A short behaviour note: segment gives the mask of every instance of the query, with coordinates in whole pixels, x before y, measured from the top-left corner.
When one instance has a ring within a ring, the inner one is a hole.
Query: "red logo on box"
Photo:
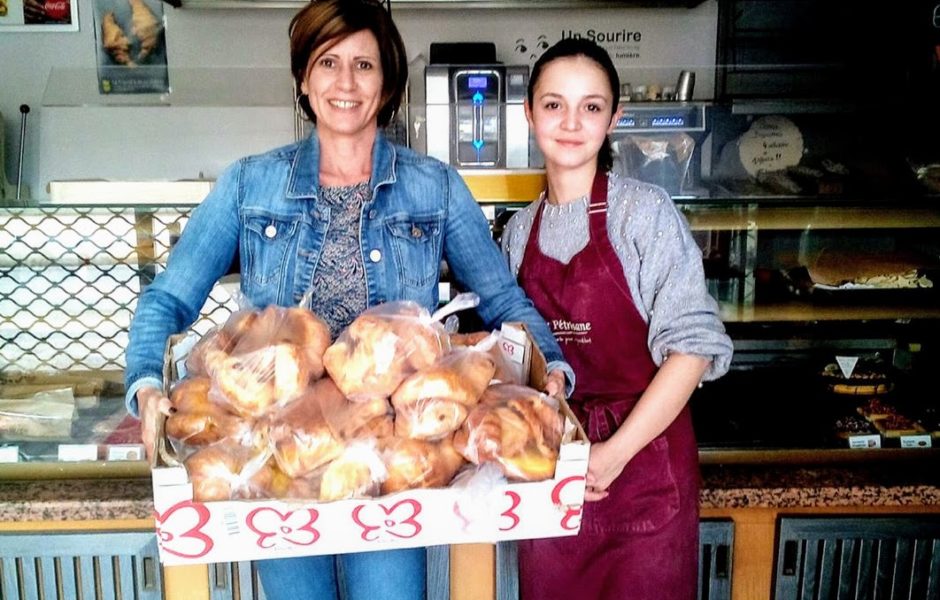
[[[306,546],[311,545],[319,539],[321,533],[312,526],[320,515],[315,509],[305,509],[283,513],[269,507],[260,507],[250,512],[246,518],[246,523],[249,528],[258,535],[257,545],[262,548],[269,548],[280,545],[286,545]]]
[[[370,505],[359,505],[353,510],[352,515],[353,521],[364,530],[360,537],[366,541],[375,541],[379,539],[382,532],[377,531],[384,529],[384,533],[393,537],[406,539],[417,536],[422,531],[422,525],[415,520],[422,510],[421,504],[417,501],[412,499],[406,499],[396,503],[389,508],[380,503],[374,503]],[[370,509],[371,514],[362,515],[363,509]],[[368,521],[381,523],[377,525],[370,524]],[[381,515],[377,508],[385,513]]]
[[[206,506],[187,500],[174,505],[162,514],[154,510],[157,539],[162,549],[166,552],[184,558],[198,558],[204,556],[210,552],[214,544],[211,538],[200,531],[210,519],[210,512]]]

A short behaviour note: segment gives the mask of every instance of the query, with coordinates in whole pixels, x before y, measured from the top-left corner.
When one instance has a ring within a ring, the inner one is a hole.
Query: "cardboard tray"
[[[590,446],[586,435],[565,401],[561,405],[566,432],[552,479],[539,482],[507,483],[488,490],[464,491],[452,488],[407,490],[382,497],[321,503],[315,501],[279,500],[196,502],[185,469],[175,460],[161,429],[152,475],[156,525],[161,563],[168,565],[194,564],[418,547],[443,544],[493,542],[505,540],[570,536],[579,532]],[[546,375],[545,360],[528,335],[523,365],[529,364],[529,384],[538,387]],[[173,355],[183,336],[175,336],[168,344],[165,365],[165,383],[175,382],[176,366],[182,357]],[[508,331],[521,331],[511,324]]]

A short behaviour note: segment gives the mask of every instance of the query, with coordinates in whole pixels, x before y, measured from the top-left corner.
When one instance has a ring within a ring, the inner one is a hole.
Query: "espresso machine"
[[[484,62],[471,62],[476,56],[451,50],[435,52],[437,44],[431,44],[431,61],[425,69],[425,79],[427,154],[460,168],[527,168],[529,164],[529,128],[523,109],[529,73],[529,66],[504,65],[495,61],[495,49],[484,53]],[[475,50],[481,45],[474,43]]]

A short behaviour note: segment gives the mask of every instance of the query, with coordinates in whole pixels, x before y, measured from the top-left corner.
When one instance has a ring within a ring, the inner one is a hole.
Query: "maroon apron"
[[[579,536],[519,541],[519,572],[521,597],[528,600],[563,599],[692,599],[697,595],[699,477],[697,447],[687,406],[672,424],[633,458],[610,487],[608,498],[595,502],[585,502]],[[617,430],[658,371],[648,349],[648,327],[635,306],[620,261],[607,235],[607,175],[600,172],[595,179],[589,209],[590,241],[567,265],[542,254],[537,243],[545,200],[537,210],[519,273],[519,282],[552,329],[577,377],[576,393],[568,400],[593,443],[606,440]]]

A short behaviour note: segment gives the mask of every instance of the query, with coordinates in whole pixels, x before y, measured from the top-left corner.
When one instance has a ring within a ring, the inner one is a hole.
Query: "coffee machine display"
[[[529,72],[528,66],[514,66],[498,64],[430,64],[425,71],[427,146],[427,154],[461,168],[525,168],[529,166],[529,131],[523,108]]]

